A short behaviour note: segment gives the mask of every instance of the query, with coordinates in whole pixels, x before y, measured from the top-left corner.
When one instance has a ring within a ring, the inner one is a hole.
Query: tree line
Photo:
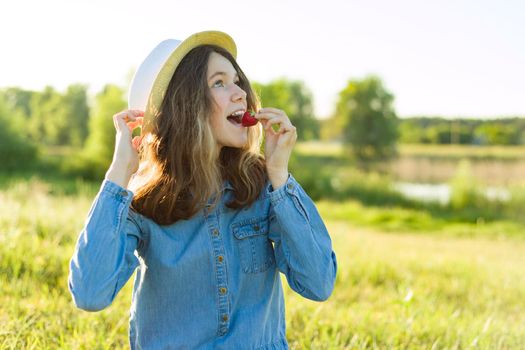
[[[0,122],[3,126],[0,130],[0,170],[22,168],[25,164],[34,163],[40,158],[40,150],[61,147],[68,147],[75,149],[74,156],[65,159],[61,167],[63,172],[90,177],[99,177],[111,162],[114,147],[115,137],[112,115],[126,108],[126,89],[109,83],[92,100],[88,95],[87,85],[72,84],[62,93],[49,86],[40,91],[32,91],[15,87],[0,89]],[[312,92],[300,81],[293,81],[282,78],[265,84],[255,82],[253,86],[265,105],[272,106],[285,110],[292,122],[298,129],[298,139],[303,140],[319,139],[319,128],[319,122],[314,116]]]
[[[399,118],[393,106],[394,96],[377,76],[368,76],[362,79],[351,79],[339,93],[334,113],[329,119],[321,120],[315,117],[312,91],[301,81],[281,78],[266,84],[254,82],[253,86],[263,105],[283,109],[297,128],[299,140],[336,140],[342,142],[351,154],[359,159],[383,159],[395,156],[397,142],[412,143],[503,145],[515,145],[524,143],[525,118],[517,118],[486,120],[480,119],[458,119],[450,120],[434,117]],[[63,93],[49,86],[40,91],[32,91],[15,87],[0,89],[0,165],[1,169],[18,168],[23,164],[37,161],[41,149],[66,146],[75,149],[75,156],[65,162],[63,170],[84,175],[99,176],[110,163],[114,146],[114,128],[111,115],[126,108],[126,89],[109,83],[94,98],[88,95],[87,85],[73,83]]]
[[[525,144],[525,118],[513,117],[508,118],[486,119],[475,119],[467,118],[447,119],[439,117],[414,117],[400,120],[400,142],[405,143],[444,144],[490,145],[520,145]]]

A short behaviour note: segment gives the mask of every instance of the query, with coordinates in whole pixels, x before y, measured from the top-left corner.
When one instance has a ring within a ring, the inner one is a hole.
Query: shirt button
[[[293,184],[289,183],[288,185],[287,183],[287,187],[289,190],[293,189]]]
[[[227,289],[225,287],[221,287],[220,289],[220,293],[224,295],[225,293],[226,295]]]
[[[222,319],[225,323],[228,319],[228,314],[227,316],[226,314],[222,316]]]
[[[254,230],[259,231],[260,229],[259,225],[255,225],[253,226]]]
[[[214,229],[212,232],[214,236],[218,236],[219,234],[219,233],[218,229]]]
[[[221,255],[219,256],[218,257],[218,261],[221,262],[223,261],[223,256]]]
[[[120,195],[124,197],[126,197],[128,194],[128,192],[124,190],[123,190],[119,192]]]

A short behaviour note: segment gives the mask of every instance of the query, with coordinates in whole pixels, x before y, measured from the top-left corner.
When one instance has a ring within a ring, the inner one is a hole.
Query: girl
[[[248,80],[236,62],[236,46],[229,36],[220,32],[200,32],[182,41],[169,40],[156,47],[138,69],[130,91],[130,104],[142,102],[145,112],[131,109],[113,115],[116,132],[116,143],[113,161],[90,210],[70,264],[69,288],[77,307],[90,311],[106,309],[136,269],[131,309],[129,334],[131,349],[287,349],[283,292],[279,272],[283,273],[292,289],[307,299],[325,301],[333,291],[337,265],[328,232],[311,199],[288,171],[288,161],[296,140],[296,130],[284,112],[274,108],[258,108],[258,102]],[[255,117],[260,123],[249,128],[240,123],[240,116],[248,110],[257,111]],[[142,125],[142,136],[132,139],[132,129]],[[260,151],[263,131],[265,138],[264,157]],[[271,125],[279,126],[277,133]]]

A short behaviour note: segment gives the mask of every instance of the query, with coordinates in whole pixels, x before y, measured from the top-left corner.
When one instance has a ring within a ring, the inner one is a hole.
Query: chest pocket
[[[246,273],[258,273],[266,270],[275,263],[275,258],[272,245],[268,237],[269,229],[268,217],[259,217],[247,219],[233,223],[232,228],[233,233],[239,248],[242,270]]]

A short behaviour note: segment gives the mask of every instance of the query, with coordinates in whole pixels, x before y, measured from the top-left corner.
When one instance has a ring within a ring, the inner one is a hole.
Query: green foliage
[[[456,173],[450,184],[451,188],[451,196],[450,203],[452,208],[457,209],[464,209],[469,207],[474,208],[482,207],[487,202],[482,189],[478,183],[473,178],[469,162],[464,160],[460,162]]]
[[[38,150],[37,146],[28,140],[24,131],[25,125],[25,118],[19,109],[15,110],[10,108],[4,95],[3,91],[0,91],[0,169],[3,171],[8,171],[30,167],[36,160],[38,156]]]
[[[476,128],[474,132],[479,144],[502,145],[516,145],[520,144],[521,133],[519,129],[512,125],[502,125],[494,122],[490,122],[481,125]]]
[[[76,84],[68,86],[68,87],[62,99],[68,126],[67,140],[65,144],[77,147],[82,147],[88,135],[89,107],[87,101],[87,87],[84,85]]]
[[[342,166],[339,157],[327,156],[311,156],[294,153],[289,164],[291,172],[312,199],[316,200],[327,199],[341,201],[352,199],[356,199],[368,205],[390,205],[394,204],[403,205],[410,205],[411,202],[394,189],[391,179],[387,176],[372,171],[368,172],[363,171],[353,166]]]
[[[397,117],[392,105],[394,96],[385,89],[380,79],[374,76],[370,76],[360,80],[350,80],[345,88],[339,94],[339,98],[336,109],[336,126],[342,126],[344,143],[349,147],[357,158],[362,160],[385,159],[394,156],[396,152],[396,142],[398,137],[397,124]]]
[[[369,163],[370,170],[357,169],[355,160],[341,156],[341,148],[325,144],[324,149],[320,142],[299,143],[290,162],[290,171],[314,200],[341,201],[355,201],[361,205],[378,207],[375,215],[368,217],[359,214],[360,208],[356,215],[358,222],[383,229],[390,227],[400,230],[407,230],[421,232],[436,230],[443,226],[456,225],[458,234],[466,233],[476,235],[478,224],[485,223],[487,234],[505,235],[505,230],[521,233],[521,226],[516,229],[499,229],[489,228],[486,223],[516,222],[525,223],[521,210],[525,206],[524,191],[520,186],[512,190],[510,201],[486,197],[487,188],[475,180],[468,163],[459,166],[456,174],[450,183],[452,201],[446,205],[435,202],[423,202],[403,196],[396,188],[393,177],[378,171],[383,162]],[[446,149],[453,156],[455,151]]]
[[[271,82],[267,84],[262,84],[255,82],[252,84],[261,101],[262,107],[272,107],[284,110],[295,127],[296,126],[299,140],[319,139],[319,129],[318,122],[314,115],[312,92],[300,81],[290,81],[283,78]]]
[[[460,121],[453,120],[445,124],[441,124],[434,126],[430,127],[423,132],[423,137],[422,139],[423,143],[442,144],[473,144],[473,136],[471,132],[467,126],[460,125]]]
[[[524,183],[512,185],[509,189],[510,194],[510,198],[506,206],[506,209],[512,217],[517,218],[523,218],[523,213],[525,206],[525,181]]]
[[[400,119],[398,128],[399,132],[399,139],[400,143],[414,144],[423,143],[423,139],[424,133],[421,127],[411,119]]]
[[[62,104],[62,97],[54,88],[47,86],[42,93],[32,94],[31,105],[32,112],[30,126],[30,134],[32,139],[46,145],[62,145],[67,143],[67,117]]]
[[[24,117],[29,118],[31,115],[31,102],[32,96],[37,92],[30,91],[15,87],[13,87],[4,89],[2,93],[5,97],[8,104],[12,109],[20,110]]]
[[[115,136],[116,132],[112,117],[116,113],[126,108],[123,89],[114,85],[106,85],[103,90],[96,97],[95,106],[90,117],[89,130],[89,135],[84,148],[78,155],[68,160],[64,166],[64,171],[75,175],[81,175],[87,178],[96,179],[102,178],[111,163],[115,145]]]
[[[342,139],[342,129],[341,122],[343,121],[334,117],[319,120],[320,140],[326,142],[340,142]]]
[[[416,117],[400,119],[400,141],[404,143],[458,144],[493,145],[517,145],[525,143],[524,135],[525,131],[525,118],[478,119],[463,119],[459,118],[450,120],[442,118],[432,117]]]
[[[23,132],[33,141],[44,145],[68,145],[81,147],[87,136],[87,126],[89,114],[89,108],[87,102],[87,89],[84,85],[77,84],[69,86],[63,95],[48,85],[42,92],[29,91],[18,88],[9,88],[4,91],[10,109],[14,112],[16,111],[22,115],[25,124]]]

